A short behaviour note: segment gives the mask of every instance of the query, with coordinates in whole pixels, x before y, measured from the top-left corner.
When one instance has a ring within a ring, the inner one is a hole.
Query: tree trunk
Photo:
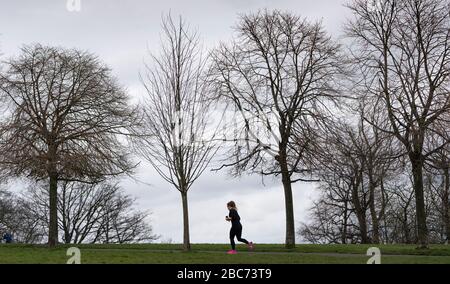
[[[61,197],[61,208],[59,208],[61,215],[62,227],[64,235],[64,239],[63,240],[65,244],[70,244],[72,241],[72,235],[70,231],[70,223],[66,215],[67,210],[66,207],[66,200],[67,202],[66,193],[66,186],[63,186],[61,192],[60,191]],[[77,236],[76,235],[74,239],[75,244],[77,240]]]
[[[56,174],[50,174],[49,191],[49,226],[48,245],[53,248],[58,242],[58,225],[57,202],[57,197],[58,179]]]
[[[369,200],[370,200],[369,204],[372,222],[373,231],[372,234],[372,242],[375,244],[379,244],[380,242],[379,225],[379,221],[375,206],[375,191],[376,185],[372,182],[374,181],[370,181],[369,188]]]
[[[285,153],[280,153],[279,160],[280,167],[285,198],[285,203],[286,225],[286,240],[285,247],[289,249],[295,248],[295,226],[293,204],[292,185],[288,167]]]
[[[450,188],[450,177],[449,168],[444,168],[444,196],[443,200],[444,212],[444,221],[446,233],[446,237],[447,245],[450,241],[450,206],[449,202]]]
[[[187,192],[181,192],[182,199],[183,215],[183,250],[188,252],[191,248],[190,241],[189,228],[189,224],[188,205]]]
[[[360,234],[361,238],[361,243],[364,244],[368,244],[369,242],[367,231],[366,213],[359,211],[361,212],[357,213],[357,217],[359,225]]]
[[[416,212],[417,228],[418,240],[419,248],[428,248],[428,232],[426,222],[426,217],[424,196],[423,181],[423,159],[416,157],[419,155],[415,155],[411,157],[413,180],[413,184],[415,196],[416,204]]]
[[[403,212],[403,219],[402,226],[404,234],[405,242],[406,244],[410,244],[411,243],[410,238],[408,222],[408,215],[407,208],[409,207],[406,207]]]
[[[347,235],[348,217],[348,211],[349,213],[348,206],[348,202],[347,200],[343,203],[345,204],[344,207],[345,207],[343,221],[343,225],[341,239],[342,244],[346,244],[347,242]]]
[[[360,234],[361,238],[361,244],[365,244],[369,243],[367,233],[367,225],[365,208],[363,208],[359,199],[358,191],[360,182],[357,182],[351,185],[352,189],[352,202],[355,209],[355,213],[357,217],[358,221]]]

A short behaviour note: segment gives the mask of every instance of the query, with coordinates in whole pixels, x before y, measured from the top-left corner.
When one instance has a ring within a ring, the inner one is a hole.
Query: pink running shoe
[[[248,245],[249,250],[254,250],[254,246],[253,242],[249,242]]]
[[[229,254],[237,254],[237,251],[235,250],[230,250],[226,253]]]

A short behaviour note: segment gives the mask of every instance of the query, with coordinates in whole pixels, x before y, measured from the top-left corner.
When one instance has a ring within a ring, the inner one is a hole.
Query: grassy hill
[[[81,263],[112,263],[116,264],[125,263],[142,264],[146,263],[153,264],[266,264],[335,264],[339,263],[346,264],[365,264],[369,258],[366,254],[367,249],[376,245],[297,245],[296,249],[288,250],[281,245],[265,244],[257,244],[254,252],[248,252],[244,246],[238,246],[238,255],[225,255],[228,245],[222,244],[192,244],[192,252],[183,252],[179,244],[162,244],[92,245],[62,245],[51,249],[44,246],[35,245],[1,244],[0,249],[0,263],[41,263],[64,264],[70,258],[65,254],[68,247],[75,246],[81,250]],[[442,245],[432,245],[429,250],[419,250],[413,245],[378,245],[381,251],[381,264],[403,264],[450,264],[450,246]]]

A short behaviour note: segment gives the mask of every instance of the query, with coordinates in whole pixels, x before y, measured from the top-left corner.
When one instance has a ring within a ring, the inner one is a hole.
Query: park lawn
[[[235,255],[226,255],[225,251],[229,248],[224,244],[192,244],[192,252],[183,252],[179,244],[151,244],[107,245],[98,244],[92,245],[61,245],[55,248],[48,248],[44,246],[33,245],[4,244],[0,246],[0,263],[17,263],[21,264],[38,263],[64,264],[67,260],[66,251],[68,247],[75,246],[81,249],[81,263],[108,264],[198,264],[365,264],[369,258],[366,254],[367,249],[376,245],[299,245],[294,249],[285,249],[282,245],[264,244],[256,245],[256,252],[247,252],[243,246],[238,246],[239,253]],[[432,245],[429,250],[417,250],[414,245],[378,245],[382,253],[381,262],[385,264],[450,264],[450,246],[440,245]]]

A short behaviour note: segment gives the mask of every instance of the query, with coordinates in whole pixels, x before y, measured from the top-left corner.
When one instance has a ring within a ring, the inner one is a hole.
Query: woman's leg
[[[230,230],[230,242],[232,250],[235,250],[235,243],[234,239],[236,235],[236,233],[233,227]]]
[[[247,244],[249,244],[249,242],[245,239],[241,238],[242,232],[242,227],[241,227],[237,229],[236,232],[237,240],[240,242]]]

